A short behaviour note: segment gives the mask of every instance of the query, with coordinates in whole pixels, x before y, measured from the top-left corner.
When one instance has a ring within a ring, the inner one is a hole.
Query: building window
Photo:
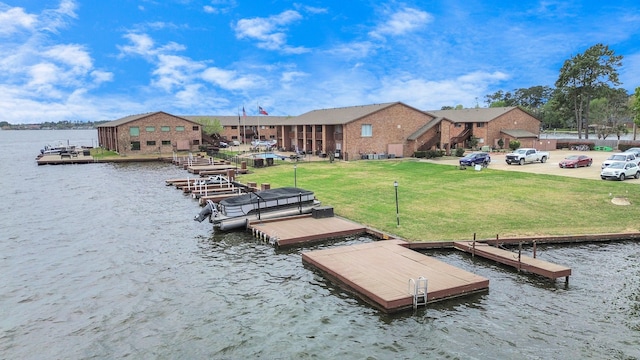
[[[462,127],[462,124],[460,123],[456,123],[453,125],[457,128]]]
[[[238,126],[232,126],[231,128],[235,130],[236,129],[238,129]]]
[[[139,136],[140,132],[140,131],[139,127],[131,127],[129,128],[130,132],[130,136]]]
[[[192,130],[195,131],[199,131],[199,126],[193,126]]]
[[[275,139],[276,138],[275,135],[270,135],[270,139]]]
[[[193,140],[193,145],[200,145],[200,140]]]
[[[362,125],[362,129],[361,136],[364,137],[372,137],[372,125],[370,124],[364,124]]]
[[[138,141],[132,141],[131,144],[131,150],[133,151],[140,150],[140,142]]]
[[[148,146],[154,146],[156,145],[156,141],[147,141],[146,144]]]
[[[169,140],[162,140],[161,144],[164,146],[169,146],[171,145],[171,141]]]
[[[155,132],[155,126],[147,126],[145,130],[147,131],[145,132]]]
[[[175,130],[178,132],[183,132],[185,129],[185,127],[183,126],[176,126]]]
[[[481,122],[478,122],[477,124],[476,122],[476,127],[479,128],[485,127],[484,126],[485,123]]]
[[[168,126],[162,126],[161,129],[162,132],[168,132],[172,129]]]

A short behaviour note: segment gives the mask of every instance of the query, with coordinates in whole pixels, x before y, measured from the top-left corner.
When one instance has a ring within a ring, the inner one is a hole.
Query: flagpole
[[[257,130],[258,138],[258,142],[261,141],[260,134],[260,126],[259,121],[260,117],[260,113],[259,109],[260,109],[259,103],[257,103],[258,109],[258,120],[257,125],[258,123]]]
[[[244,110],[244,104],[243,106],[243,128],[244,130],[242,140],[242,144],[245,144],[246,136],[246,112]]]
[[[241,139],[241,127],[240,118],[239,107],[238,110],[238,121],[239,119],[238,128],[238,135],[240,139],[239,140]]]

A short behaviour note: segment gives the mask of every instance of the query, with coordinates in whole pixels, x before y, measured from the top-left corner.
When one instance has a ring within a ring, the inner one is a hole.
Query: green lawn
[[[470,240],[476,232],[478,240],[499,237],[637,232],[640,228],[638,206],[640,202],[640,180],[631,180],[623,182],[579,179],[566,177],[485,169],[476,172],[470,168],[462,172],[455,166],[407,160],[398,161],[308,162],[298,163],[295,172],[298,186],[315,192],[316,196],[325,205],[333,206],[335,214],[412,241]],[[294,185],[294,165],[288,162],[281,165],[252,170],[251,174],[241,175],[238,180],[245,182],[270,183],[272,188]],[[396,226],[396,210],[394,180],[399,182],[398,191],[400,226]],[[611,197],[627,197],[631,203],[630,207],[611,204]]]

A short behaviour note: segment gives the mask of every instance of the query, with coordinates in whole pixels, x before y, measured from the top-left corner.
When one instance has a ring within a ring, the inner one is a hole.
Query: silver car
[[[622,181],[626,179],[632,177],[637,179],[640,178],[640,169],[635,162],[626,162],[619,161],[610,163],[607,167],[602,169],[601,174],[601,179],[605,180],[608,179],[616,179]]]
[[[633,162],[637,164],[638,164],[638,160],[634,154],[630,152],[628,153],[619,153],[613,154],[610,156],[602,163],[601,168],[603,169],[611,164],[611,163],[616,162]]]

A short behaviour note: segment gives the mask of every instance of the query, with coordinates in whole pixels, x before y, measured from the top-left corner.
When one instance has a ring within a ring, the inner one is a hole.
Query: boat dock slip
[[[464,295],[488,289],[490,280],[404,247],[405,242],[398,240],[385,240],[371,243],[345,246],[303,253],[302,261],[317,268],[364,300],[377,306],[387,312],[393,312],[413,307],[414,297],[410,292],[410,282],[423,276],[427,281],[427,303]]]
[[[454,248],[507,265],[514,267],[519,271],[522,270],[549,278],[554,280],[558,278],[565,277],[567,283],[571,272],[570,268],[534,258],[506,250],[501,249],[484,243],[472,242],[454,242]]]
[[[198,174],[202,171],[220,170],[235,169],[236,167],[235,165],[225,164],[218,164],[216,165],[194,165],[188,166],[187,165],[186,170],[191,173]]]
[[[309,243],[322,241],[333,238],[336,238],[365,233],[367,229],[362,225],[335,216],[323,218],[315,218],[310,214],[305,215],[259,221],[260,220],[253,220],[246,226],[251,230],[254,235],[271,243],[279,247],[293,246],[305,243]]]

